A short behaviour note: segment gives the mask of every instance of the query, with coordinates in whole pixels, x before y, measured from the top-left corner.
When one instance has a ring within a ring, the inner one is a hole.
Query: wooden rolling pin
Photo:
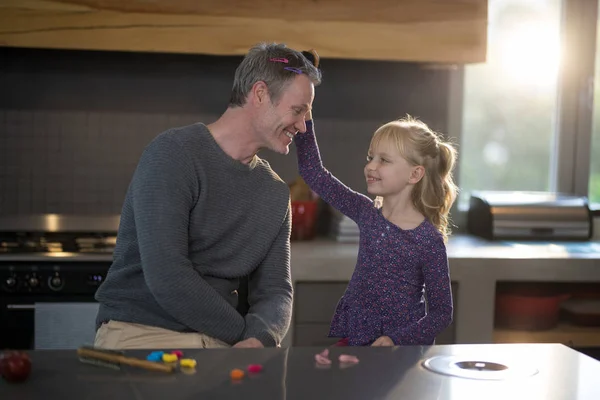
[[[110,352],[106,352],[102,350],[84,347],[79,347],[77,352],[80,357],[90,361],[96,360],[116,364],[116,365],[123,364],[148,370],[162,372],[172,373],[176,366],[136,358],[123,356],[123,355]]]

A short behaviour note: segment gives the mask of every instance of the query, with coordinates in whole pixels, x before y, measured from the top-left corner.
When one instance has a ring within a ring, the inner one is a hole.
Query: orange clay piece
[[[242,379],[244,376],[244,371],[240,369],[233,369],[230,373],[230,377],[233,379]]]

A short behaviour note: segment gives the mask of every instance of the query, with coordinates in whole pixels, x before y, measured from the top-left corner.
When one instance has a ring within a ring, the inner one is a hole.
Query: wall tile
[[[235,69],[241,58],[185,55],[0,48],[0,58],[4,60],[0,68],[0,112],[0,214],[29,213],[78,213],[82,214],[119,213],[130,180],[143,149],[157,135],[167,129],[197,122],[211,123],[226,107]],[[371,135],[380,124],[409,113],[421,118],[435,129],[444,131],[446,127],[448,72],[422,69],[418,64],[343,60],[322,60],[324,81],[316,90],[314,109],[318,139],[324,164],[334,175],[357,191],[365,192],[363,168]],[[293,144],[287,157],[265,151],[260,153],[286,182],[291,182],[297,175],[295,149]]]

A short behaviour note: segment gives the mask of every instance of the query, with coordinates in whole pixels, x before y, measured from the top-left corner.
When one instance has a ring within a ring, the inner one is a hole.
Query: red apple
[[[31,361],[27,353],[18,351],[6,351],[0,355],[0,373],[4,379],[10,382],[20,382],[27,379],[31,371]]]

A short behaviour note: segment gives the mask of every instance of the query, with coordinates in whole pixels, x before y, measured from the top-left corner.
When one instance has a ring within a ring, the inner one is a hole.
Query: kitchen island
[[[59,399],[136,399],[140,400],[165,399],[255,399],[318,400],[389,399],[428,400],[484,398],[489,399],[591,400],[600,398],[600,362],[576,352],[562,345],[508,345],[450,345],[446,346],[377,348],[349,348],[342,351],[358,357],[360,363],[351,365],[340,364],[338,357],[342,349],[336,348],[330,351],[331,366],[320,366],[315,363],[315,354],[324,349],[307,347],[297,348],[184,350],[185,357],[197,359],[197,366],[193,373],[185,373],[179,370],[172,373],[152,372],[125,366],[119,371],[82,363],[78,359],[75,350],[43,351],[31,351],[32,373],[27,381],[10,384],[0,380],[0,393],[2,398],[14,400]],[[230,379],[230,371],[235,368],[245,369],[248,365],[257,363],[263,365],[263,371],[235,380]],[[126,356],[145,357],[149,351],[125,351]]]

